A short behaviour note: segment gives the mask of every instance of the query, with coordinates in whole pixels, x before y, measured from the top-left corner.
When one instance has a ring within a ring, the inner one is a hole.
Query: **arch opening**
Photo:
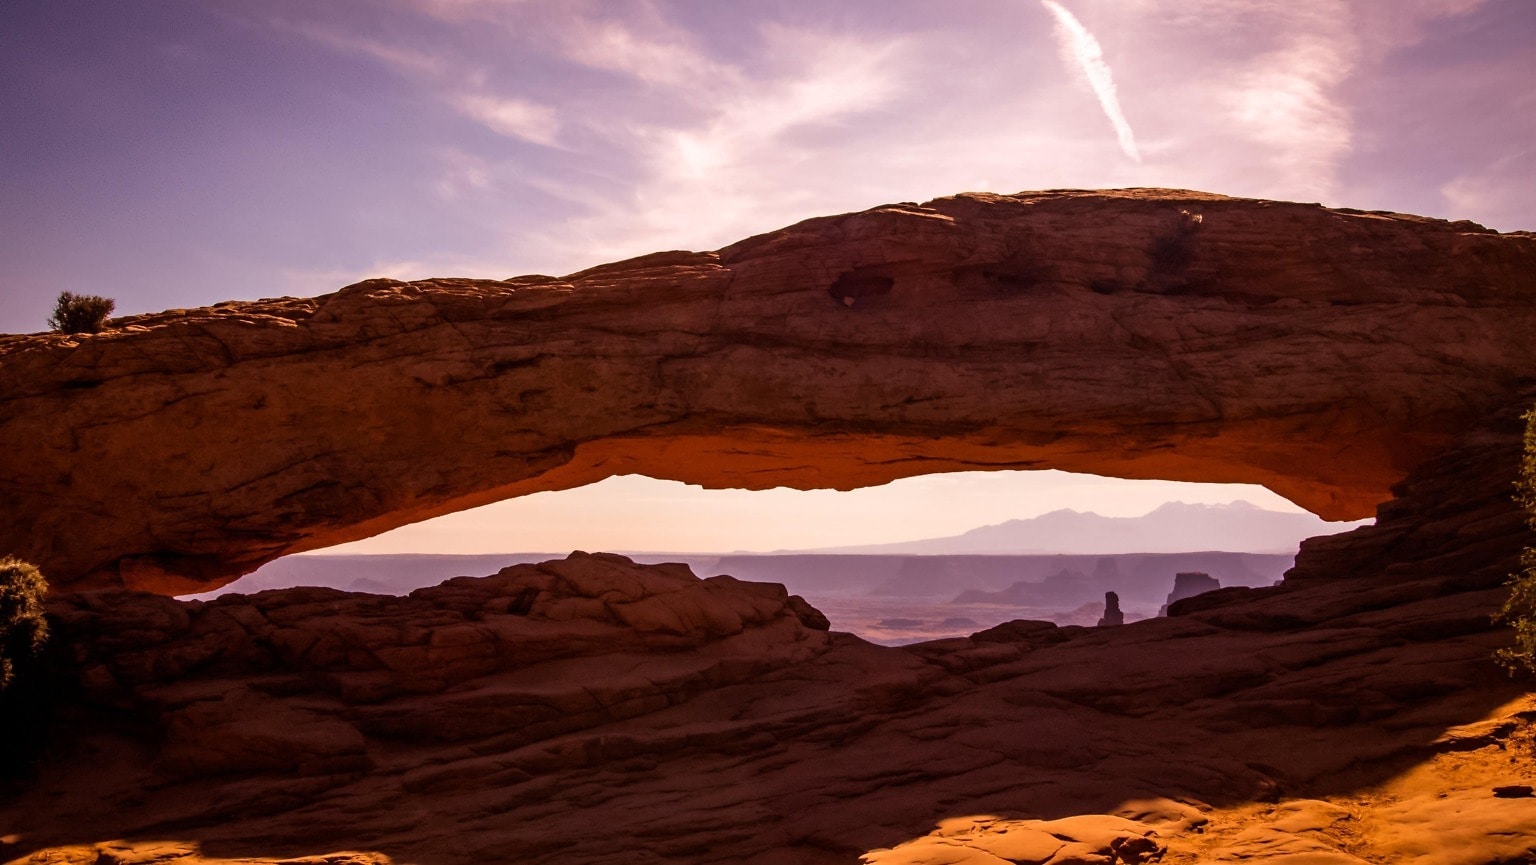
[[[1423,219],[1164,189],[959,196],[807,221],[710,252],[664,252],[558,277],[365,281],[319,298],[283,298],[134,317],[98,337],[7,336],[0,452],[14,454],[0,548],[39,564],[61,590],[126,587],[173,595],[219,587],[271,561],[497,501],[639,472],[719,488],[855,488],[933,472],[1049,468],[1123,477],[1257,483],[1330,520],[1369,517],[1413,471],[1461,441],[1474,419],[1505,404],[1536,368],[1530,237]],[[1199,215],[1198,241],[1178,255],[1164,240]]]
[[[1348,530],[1370,521],[1328,523],[1257,485],[1124,480],[1087,474],[1044,470],[947,473],[914,477],[854,490],[712,489],[638,475],[617,476],[577,488],[532,494],[406,526],[365,540],[277,560],[223,588],[191,598],[311,585],[383,594],[402,594],[456,576],[481,576],[508,566],[562,557],[572,550],[617,552],[643,563],[685,561],[701,578],[721,575],[782,584],[828,615],[833,627],[889,646],[968,634],[1017,619],[1047,620],[1063,625],[1094,625],[1105,612],[1105,592],[1115,592],[1128,622],[1157,616],[1171,594],[1178,572],[1205,572],[1223,586],[1270,586],[1290,567],[1301,539]]]

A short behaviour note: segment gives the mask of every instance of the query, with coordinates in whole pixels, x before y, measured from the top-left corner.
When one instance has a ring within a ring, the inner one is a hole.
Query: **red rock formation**
[[[1130,477],[1261,483],[1328,518],[1368,517],[1395,482],[1456,439],[1470,418],[1503,403],[1536,364],[1536,236],[1492,233],[1473,224],[1164,190],[961,196],[809,221],[708,253],[666,252],[562,277],[361,283],[322,298],[238,303],[124,319],[103,335],[0,337],[0,550],[37,562],[60,587],[127,586],[174,593],[213,588],[280,555],[318,548],[499,499],[634,472],[717,487],[856,487],[921,473],[976,468],[1056,468]]]
[[[691,576],[678,566],[637,567],[616,556],[583,556],[421,590],[406,599],[294,588],[202,604],[115,590],[54,599],[55,633],[46,691],[57,699],[54,735],[35,780],[0,799],[0,859],[27,863],[428,863],[844,863],[1021,862],[1248,861],[1285,856],[1320,862],[1518,862],[1536,855],[1536,800],[1496,798],[1493,789],[1536,782],[1518,739],[1533,732],[1536,703],[1489,660],[1509,636],[1490,622],[1504,572],[1531,534],[1505,518],[1519,427],[1506,421],[1415,472],[1381,523],[1303,552],[1300,577],[1276,588],[1224,590],[1175,603],[1172,617],[1098,629],[1016,621],[969,637],[891,649],[816,629],[816,618],[776,587]],[[1438,544],[1433,558],[1413,544],[1378,541],[1420,535]],[[1323,579],[1313,557],[1349,565]]]
[[[136,593],[98,592],[61,597],[50,610],[56,639],[65,646],[87,700],[149,713],[167,734],[158,769],[180,776],[267,770],[317,776],[370,769],[363,736],[445,743],[494,736],[504,748],[658,710],[697,693],[808,660],[827,650],[824,617],[777,585],[737,581],[727,576],[699,580],[683,565],[636,566],[623,557],[577,553],[565,560],[511,567],[490,578],[458,578],[401,598],[305,588],[223,597],[205,604]],[[465,686],[495,678],[494,688]]]
[[[1118,594],[1112,591],[1105,593],[1104,611],[1103,615],[1097,622],[1097,627],[1116,626],[1123,625],[1125,621],[1124,612],[1120,609]]]

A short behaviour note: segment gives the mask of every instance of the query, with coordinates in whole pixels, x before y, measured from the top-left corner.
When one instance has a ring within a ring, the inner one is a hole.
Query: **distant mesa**
[[[1096,625],[1102,621],[1107,612],[1105,603],[1101,601],[1092,601],[1069,611],[1047,615],[1047,619],[1063,626],[1071,625],[1087,627]]]
[[[872,545],[847,546],[814,551],[823,553],[933,555],[985,555],[1047,553],[1107,554],[1197,551],[1201,550],[1264,553],[1293,552],[1303,539],[1353,529],[1369,520],[1332,524],[1312,514],[1269,510],[1241,500],[1223,504],[1165,503],[1146,514],[1134,517],[1108,517],[1092,512],[1061,509],[1028,519],[1017,519],[970,530],[959,535]]]
[[[1091,583],[1091,578],[1080,570],[1065,569],[1052,574],[1039,582],[1018,581],[1000,591],[969,590],[962,592],[953,599],[955,604],[986,604],[1041,607],[1059,606],[1065,597],[1081,593],[1081,587]]]
[[[1169,607],[1175,602],[1220,589],[1221,585],[1218,580],[1203,572],[1180,572],[1175,575],[1174,587],[1157,615],[1166,617]]]
[[[880,618],[899,617],[935,621],[954,617],[972,619],[985,628],[1007,616],[1046,617],[1101,601],[1106,591],[1116,591],[1129,621],[1152,616],[1166,598],[1170,573],[1197,570],[1219,575],[1223,585],[1264,586],[1275,584],[1294,563],[1293,555],[1203,552],[1174,554],[964,556],[849,555],[818,554],[700,555],[681,553],[634,554],[631,558],[647,563],[684,562],[701,576],[729,575],[740,579],[786,585],[790,592],[832,605],[839,631],[875,626]],[[347,591],[403,595],[456,576],[490,572],[513,564],[540,562],[556,556],[548,553],[510,553],[495,555],[302,555],[282,558],[220,590],[188,597],[209,600],[228,591],[248,594],[298,585],[330,587]],[[970,591],[995,594],[1022,582],[1023,604],[979,603],[984,609],[952,609],[957,596]],[[940,626],[943,630],[969,633],[972,625]]]
[[[1169,575],[1183,573],[1217,574],[1223,585],[1255,587],[1274,585],[1290,557],[1247,553],[1186,553],[1101,556],[1097,557],[1039,557],[1041,565],[1058,562],[1057,568],[1041,576],[1025,575],[1019,565],[1031,560],[1025,557],[1001,559],[1020,571],[1020,578],[1000,589],[978,587],[966,589],[954,595],[951,604],[1015,607],[1032,615],[1045,615],[1047,611],[1071,610],[1091,604],[1103,614],[1105,594],[1113,592],[1128,622],[1152,616],[1154,611],[1169,604]],[[957,571],[971,561],[987,562],[987,558],[952,557]],[[1083,624],[1095,625],[1096,619]]]

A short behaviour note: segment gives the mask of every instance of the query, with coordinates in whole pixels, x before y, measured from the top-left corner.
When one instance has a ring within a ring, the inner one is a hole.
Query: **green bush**
[[[1512,626],[1515,632],[1515,646],[1500,650],[1495,657],[1513,672],[1522,668],[1536,672],[1536,547],[1528,547],[1523,551],[1519,570],[1510,578],[1511,593],[1498,618]],[[1516,500],[1527,512],[1529,524],[1536,531],[1536,407],[1525,415],[1524,451],[1517,485]]]
[[[39,654],[49,633],[42,606],[47,584],[35,566],[11,557],[0,558],[0,731],[0,783],[31,777],[50,734],[55,689],[47,679]]]
[[[40,652],[46,640],[48,631],[43,608],[43,601],[47,588],[45,579],[35,566],[12,557],[0,558],[0,691],[10,685],[19,665],[28,662]]]
[[[60,293],[53,312],[47,323],[55,331],[66,333],[99,333],[103,328],[107,318],[115,308],[115,300],[93,295],[76,295],[68,291]]]

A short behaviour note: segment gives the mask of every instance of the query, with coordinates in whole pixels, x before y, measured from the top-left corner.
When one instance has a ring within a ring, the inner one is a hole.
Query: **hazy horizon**
[[[1146,517],[1172,504],[1222,507],[1241,502],[1260,512],[1311,517],[1303,509],[1258,486],[1116,480],[1056,471],[942,474],[905,479],[886,486],[912,489],[865,488],[848,492],[775,489],[767,491],[711,490],[638,476],[622,476],[577,489],[536,494],[404,527],[372,538],[304,554],[309,555],[427,554],[484,555],[544,552],[559,554],[575,550],[644,554],[682,553],[703,555],[821,553],[861,545],[897,544],[958,535],[1016,520],[1028,520],[1064,511],[1115,518]],[[764,538],[776,539],[768,544],[711,544],[711,540]],[[1314,518],[1320,535],[1353,527],[1353,523],[1330,524]],[[865,508],[862,521],[842,517],[848,508]],[[1158,498],[1170,490],[1185,494],[1189,502]],[[765,512],[777,515],[774,526],[761,525]],[[1288,536],[1276,549],[1294,547]]]

